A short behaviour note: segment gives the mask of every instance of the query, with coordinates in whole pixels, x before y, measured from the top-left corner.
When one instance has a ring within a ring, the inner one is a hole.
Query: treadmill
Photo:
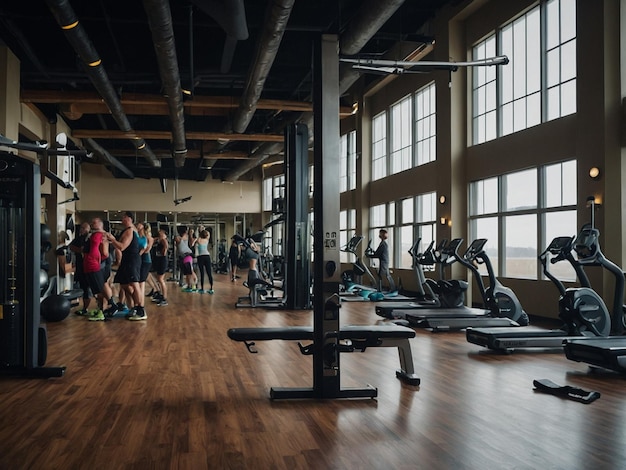
[[[586,265],[598,265],[610,270],[616,277],[616,286],[614,308],[619,305],[619,316],[621,317],[624,286],[624,277],[621,269],[605,258],[600,249],[598,241],[599,231],[587,223],[580,231],[573,247],[572,245],[573,237],[556,237],[539,257],[543,266],[543,272],[557,287],[561,295],[559,302],[559,317],[565,322],[561,328],[552,330],[528,327],[520,329],[507,329],[473,328],[466,331],[467,341],[494,350],[508,352],[520,348],[561,348],[567,340],[571,340],[577,344],[589,341],[595,343],[597,339],[605,339],[610,333],[613,322],[604,302],[591,288],[587,277],[582,267]],[[552,264],[566,259],[574,268],[582,287],[566,289],[561,282],[550,273],[547,267],[548,254],[555,256],[550,260]],[[578,254],[578,259],[573,258],[572,249]]]
[[[418,238],[409,251],[413,260],[412,266],[418,280],[418,294],[416,299],[404,302],[396,301],[374,306],[377,315],[390,319],[405,319],[405,312],[401,311],[426,308],[434,309],[445,308],[464,308],[465,294],[468,285],[466,281],[460,280],[445,280],[445,268],[456,261],[454,254],[462,242],[462,238],[452,240],[448,245],[448,239],[443,239],[435,249],[433,240],[426,250],[420,254],[418,248],[421,238]],[[424,274],[423,266],[430,266],[439,265],[439,281],[427,278]]]
[[[587,338],[583,340],[575,338],[566,340],[564,346],[564,351],[567,358],[577,362],[583,362],[598,367],[615,371],[619,373],[626,373],[626,337],[622,336],[603,337]]]
[[[451,255],[458,261],[471,271],[480,291],[484,305],[488,308],[482,309],[464,306],[451,309],[418,309],[406,311],[405,318],[410,326],[421,328],[429,328],[435,331],[444,331],[464,329],[472,327],[492,327],[497,329],[505,327],[517,328],[521,324],[502,314],[504,310],[500,305],[500,300],[497,295],[489,295],[482,280],[482,277],[475,263],[483,263],[487,268],[490,281],[490,288],[494,287],[497,283],[490,260],[484,250],[487,239],[476,239],[470,245],[462,257],[458,253],[458,244]],[[510,293],[506,303],[507,310],[512,317],[524,312],[519,302],[512,292],[507,289]]]
[[[611,336],[590,338],[568,338],[564,343],[564,351],[567,358],[577,362],[581,362],[622,373],[626,373],[626,339],[624,335],[626,327],[626,307],[623,302],[625,278],[623,270],[601,256],[599,263],[604,267],[610,270],[616,280],[613,309]]]

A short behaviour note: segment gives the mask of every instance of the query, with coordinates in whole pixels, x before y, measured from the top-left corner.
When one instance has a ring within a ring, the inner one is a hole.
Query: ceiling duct
[[[237,41],[248,39],[249,35],[245,13],[244,0],[192,0],[195,5],[208,15],[214,18],[227,35],[222,58],[220,71],[225,74],[230,71],[231,66]]]
[[[257,46],[255,58],[248,76],[246,86],[237,111],[233,119],[233,132],[244,133],[255,112],[268,74],[273,64],[291,13],[295,0],[275,0],[268,10],[261,36]]]
[[[169,109],[170,120],[172,127],[172,140],[174,161],[177,167],[183,167],[187,152],[184,123],[184,112],[182,88],[180,79],[169,0],[144,0],[144,8],[148,18],[148,22],[151,30],[161,78]]]
[[[238,108],[233,118],[231,127],[224,130],[228,133],[233,132],[242,133],[246,130],[255,112],[268,74],[273,64],[285,31],[295,0],[274,0],[267,10],[263,29],[256,48],[255,59],[251,66],[247,79],[245,88]],[[223,149],[230,141],[224,138],[218,145],[218,149]],[[239,171],[239,167],[247,167],[251,162],[246,162],[235,169]],[[274,144],[260,146],[272,150]],[[270,155],[263,151],[264,157],[261,161]],[[239,173],[236,179],[244,173]]]
[[[102,147],[95,141],[91,138],[87,138],[85,141],[85,146],[90,150],[94,152],[100,156],[105,162],[115,167],[121,171],[130,178],[134,180],[134,175],[131,170],[127,168],[124,164],[110,154],[107,150]]]
[[[402,5],[405,0],[367,0],[339,39],[341,55],[353,55],[358,53],[364,46],[385,23]],[[252,154],[250,160],[239,165],[223,177],[224,181],[235,181],[246,173],[260,164],[272,155],[279,153],[282,149],[283,144],[267,143],[257,148]],[[358,71],[355,75],[350,67],[340,68],[340,93],[344,93],[359,77]],[[298,122],[308,122],[310,128],[313,122],[312,113],[304,113],[293,121]]]
[[[134,133],[126,114],[102,64],[99,55],[77,17],[68,0],[46,0],[47,5],[70,43],[84,64],[86,72],[94,86],[103,99],[116,123],[123,132]],[[136,136],[130,139],[137,150],[153,167],[160,167],[161,163],[150,148],[143,138]]]
[[[340,36],[339,43],[340,54],[348,56],[357,54],[399,8],[401,7],[405,0],[388,0],[384,1],[376,0],[368,0],[361,8],[358,14],[348,26],[347,30]],[[360,73],[346,64],[340,64],[340,82],[339,93],[343,94],[359,79]]]

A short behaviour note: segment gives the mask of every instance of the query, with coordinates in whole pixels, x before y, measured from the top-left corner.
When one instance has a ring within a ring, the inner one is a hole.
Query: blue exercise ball
[[[43,300],[41,303],[41,311],[40,311],[42,318],[49,322],[58,322],[64,320],[69,315],[71,307],[70,301],[67,297],[60,295],[51,295]]]

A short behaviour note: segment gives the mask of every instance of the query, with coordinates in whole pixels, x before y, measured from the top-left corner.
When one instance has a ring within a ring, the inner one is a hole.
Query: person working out
[[[231,281],[235,282],[237,275],[237,271],[239,260],[241,253],[241,249],[239,244],[233,235],[231,245],[229,251],[229,260],[231,276]]]
[[[209,248],[210,235],[206,229],[200,230],[199,237],[195,243],[198,268],[200,275],[200,286],[199,293],[205,293],[214,294],[213,286],[212,263]],[[204,288],[205,271],[208,278],[210,288],[206,291]]]
[[[185,292],[195,292],[195,287],[197,283],[197,278],[193,269],[193,254],[192,249],[193,243],[185,227],[180,235],[175,238],[176,247],[181,265],[181,271],[184,276],[186,287],[182,290]]]
[[[367,258],[375,258],[379,259],[378,278],[379,276],[379,289],[382,290],[382,281],[383,277],[387,280],[390,292],[396,292],[396,286],[390,273],[389,268],[389,248],[387,243],[388,233],[386,229],[380,229],[379,233],[380,243],[376,250],[370,253],[366,253]]]
[[[165,273],[167,272],[168,264],[168,253],[169,245],[166,233],[164,229],[160,229],[158,233],[158,237],[155,243],[156,248],[155,252],[154,263],[157,278],[157,282],[159,286],[159,292],[157,297],[152,299],[154,300],[158,306],[168,306],[167,297],[167,286],[165,280]]]
[[[134,219],[132,212],[126,211],[122,217],[122,222],[124,229],[120,235],[118,241],[110,232],[106,235],[111,244],[122,251],[122,259],[114,281],[119,283],[125,294],[128,299],[133,299],[134,303],[134,307],[127,319],[135,321],[146,320],[147,316],[144,307],[144,297],[140,293],[140,288],[139,283],[140,279],[141,259],[137,233],[135,226],[133,225]]]

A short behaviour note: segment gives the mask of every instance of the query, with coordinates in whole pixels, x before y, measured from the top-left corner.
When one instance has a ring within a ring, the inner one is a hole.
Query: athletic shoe
[[[153,296],[152,297],[152,302],[154,302],[158,303],[163,297],[161,293],[157,293]]]
[[[214,294],[214,290],[212,289],[210,289],[205,292],[209,294]]]
[[[189,292],[187,293],[195,292],[195,289],[191,288],[186,288],[182,289],[182,292]]]
[[[102,310],[98,310],[95,314],[88,317],[88,321],[105,321],[105,317],[103,312]]]
[[[76,315],[83,316],[88,316],[89,314],[89,313],[86,309],[82,309],[74,312]]]
[[[150,297],[154,296],[157,292],[153,289],[148,293],[147,292],[146,296]]]
[[[145,310],[142,309],[141,312],[138,310],[134,310],[132,314],[128,317],[128,320],[133,321],[139,321],[146,320],[147,318],[147,314],[146,316]]]
[[[132,312],[126,304],[118,303],[117,306],[118,313],[122,314],[126,313],[127,314]]]
[[[236,279],[234,275],[233,277],[232,275],[231,282],[235,282]]]
[[[113,304],[103,312],[105,315],[105,316],[110,318],[114,316],[118,313],[119,309],[118,309],[117,305]]]
[[[157,306],[161,307],[163,306],[167,306],[168,304],[167,300],[165,299],[161,299],[157,304]]]

